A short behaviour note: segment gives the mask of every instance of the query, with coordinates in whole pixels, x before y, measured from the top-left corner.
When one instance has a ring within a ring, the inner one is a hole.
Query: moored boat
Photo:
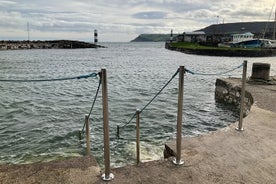
[[[266,39],[251,39],[253,40],[248,40],[235,43],[233,43],[232,47],[251,48],[274,48],[274,46],[271,41],[272,40]]]

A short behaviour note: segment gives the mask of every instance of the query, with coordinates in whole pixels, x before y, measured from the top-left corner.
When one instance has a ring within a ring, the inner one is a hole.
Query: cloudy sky
[[[100,42],[130,41],[140,34],[145,33],[170,33],[171,28],[176,33],[180,33],[184,31],[191,31],[205,27],[211,24],[236,22],[255,21],[267,21],[271,13],[275,0],[0,0],[0,40],[15,39],[23,40],[28,38],[27,29],[27,23],[29,23],[30,40],[61,39],[74,39],[88,41],[92,41],[94,28],[98,30],[99,38]]]

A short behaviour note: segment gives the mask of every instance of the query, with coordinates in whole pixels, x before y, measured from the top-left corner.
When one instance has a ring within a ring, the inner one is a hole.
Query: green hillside
[[[164,42],[170,40],[170,34],[142,34],[140,35],[130,42]],[[175,36],[177,35],[172,35]]]

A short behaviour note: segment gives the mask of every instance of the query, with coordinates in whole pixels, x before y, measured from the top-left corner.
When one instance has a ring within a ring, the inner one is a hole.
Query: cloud
[[[159,11],[150,11],[148,12],[141,12],[133,14],[132,17],[139,19],[162,19],[166,17],[167,13]]]
[[[230,22],[251,21],[264,21],[268,20],[274,0],[261,0],[254,2],[254,7],[251,0],[233,0],[229,1],[213,0],[131,0],[127,1],[123,0],[84,0],[80,1],[76,0],[49,0],[45,1],[29,0],[24,1],[16,0],[0,0],[0,30],[1,32],[0,39],[14,39],[13,35],[17,35],[20,37],[26,37],[26,26],[28,21],[30,25],[31,36],[38,38],[48,38],[67,39],[77,39],[90,40],[94,29],[98,29],[100,41],[128,41],[142,33],[169,33],[172,28],[176,32],[191,31],[196,30],[209,25],[224,21],[226,23]]]
[[[13,1],[7,1],[3,0],[1,1],[0,2],[0,6],[3,6],[17,4]]]

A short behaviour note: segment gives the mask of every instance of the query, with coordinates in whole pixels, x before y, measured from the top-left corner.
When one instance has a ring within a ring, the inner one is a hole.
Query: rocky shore
[[[2,41],[4,40],[0,41],[0,50],[10,50],[29,49],[69,49],[88,48],[103,48],[103,46],[98,45],[86,42],[71,40],[59,40],[37,41]]]

